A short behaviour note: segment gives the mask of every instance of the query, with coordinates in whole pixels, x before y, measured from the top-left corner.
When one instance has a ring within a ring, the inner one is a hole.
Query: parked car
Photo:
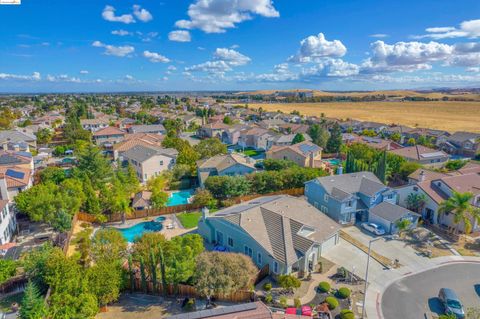
[[[381,226],[377,224],[373,223],[362,223],[361,225],[363,229],[364,229],[376,235],[380,236],[385,234],[386,233],[385,229]]]
[[[453,314],[458,319],[465,319],[465,313],[461,302],[456,293],[452,289],[446,288],[441,288],[439,292],[438,298],[439,298],[443,305],[445,310],[445,314]]]

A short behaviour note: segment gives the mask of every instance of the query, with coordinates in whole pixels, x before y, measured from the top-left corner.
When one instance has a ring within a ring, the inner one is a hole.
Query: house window
[[[350,201],[352,200],[348,201],[346,206],[349,208],[352,207],[352,201]]]
[[[387,197],[387,199],[393,199],[393,194],[388,194]]]
[[[329,196],[330,195],[326,194],[324,196],[324,201],[327,202],[328,202]]]
[[[276,275],[278,272],[278,264],[275,260],[273,263],[273,271]]]
[[[253,256],[253,250],[249,247],[245,245],[244,250],[245,254],[251,257]]]
[[[216,240],[218,244],[223,245],[223,233],[222,233],[218,231],[216,233]]]
[[[261,253],[257,253],[257,263],[260,265],[262,265],[262,255]]]
[[[163,166],[164,165],[164,161],[162,159],[160,162],[160,166]]]
[[[324,213],[328,213],[328,208],[327,207],[322,205],[320,210]]]
[[[233,247],[234,246],[233,239],[234,238],[228,237],[228,246]]]

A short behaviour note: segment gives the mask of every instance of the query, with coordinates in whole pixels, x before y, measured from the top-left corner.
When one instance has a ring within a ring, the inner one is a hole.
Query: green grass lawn
[[[11,308],[11,304],[15,302],[19,304],[20,304],[21,301],[23,297],[23,292],[0,299],[0,311],[5,312],[9,312]]]
[[[198,226],[199,219],[201,218],[201,212],[192,212],[188,213],[181,213],[176,215],[179,220],[183,226],[184,227],[188,229],[193,228]]]
[[[263,153],[263,151],[259,151],[252,149],[248,149],[242,152],[242,153],[246,155],[246,156],[250,156],[250,157],[259,155]]]

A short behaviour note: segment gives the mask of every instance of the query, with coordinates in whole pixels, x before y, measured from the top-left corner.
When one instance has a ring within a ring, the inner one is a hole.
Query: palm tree
[[[422,193],[418,194],[416,193],[410,193],[407,197],[406,201],[408,209],[409,209],[417,213],[421,213],[426,204],[428,199],[426,195]]]
[[[439,209],[439,214],[446,214],[453,213],[453,221],[456,226],[456,233],[460,232],[459,231],[459,226],[462,221],[464,225],[464,233],[467,234],[471,232],[472,228],[472,220],[480,224],[480,208],[475,207],[470,203],[475,196],[471,193],[462,193],[454,192],[453,196],[448,199],[440,204]]]

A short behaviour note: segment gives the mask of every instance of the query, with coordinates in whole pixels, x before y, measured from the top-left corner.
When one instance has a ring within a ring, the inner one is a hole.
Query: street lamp
[[[368,281],[369,267],[369,263],[371,251],[371,247],[372,243],[381,239],[389,239],[396,238],[393,236],[381,236],[383,237],[378,237],[373,239],[369,241],[368,251],[367,260],[366,273],[365,277],[364,294],[362,310],[362,319],[365,319],[366,309],[366,303],[367,287]]]

